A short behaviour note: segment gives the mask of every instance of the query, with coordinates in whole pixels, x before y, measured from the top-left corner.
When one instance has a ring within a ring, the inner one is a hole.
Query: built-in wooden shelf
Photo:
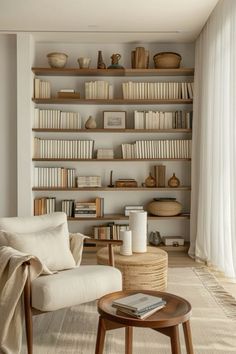
[[[63,98],[59,98],[56,97],[52,98],[46,98],[48,99],[40,98],[32,98],[32,101],[38,104],[83,104],[92,105],[90,104],[99,105],[145,105],[174,104],[190,104],[194,103],[192,99],[124,99],[120,98],[114,99],[87,99]]]
[[[67,158],[34,158],[31,160],[36,161],[72,161],[91,162],[102,162],[100,161],[107,162],[132,162],[153,161],[191,161],[191,158],[157,158],[137,159],[124,159],[120,158],[112,159],[85,159]]]
[[[192,187],[188,186],[182,186],[174,188],[168,187],[154,187],[150,188],[146,187],[132,187],[127,188],[127,187],[122,188],[112,187],[82,187],[78,188],[74,187],[74,188],[53,187],[33,187],[32,190],[35,191],[74,191],[72,192],[80,191],[78,192],[85,191],[104,191],[113,192],[130,191],[134,191],[132,192],[139,191],[146,191],[144,192],[151,191],[149,192],[156,191],[190,191]]]
[[[104,128],[98,129],[66,129],[46,128],[32,128],[33,131],[38,132],[50,132],[61,133],[65,132],[74,133],[122,133],[191,133],[193,129],[102,129]]]
[[[109,220],[107,221],[116,220],[128,220],[130,216],[126,216],[122,214],[107,214],[102,217],[82,217],[76,218],[72,217],[68,217],[68,221],[81,221],[81,220],[85,221],[85,220],[89,221],[93,220],[98,221],[102,221]],[[148,215],[148,220],[157,220],[155,219],[162,220],[181,220],[190,219],[190,214],[180,214],[180,215],[168,217],[169,216],[164,217],[158,216]]]
[[[164,69],[133,69],[129,68],[123,69],[103,69],[91,68],[87,69],[73,68],[45,68],[33,67],[32,70],[35,75],[42,76],[128,76],[132,77],[143,76],[194,76],[194,69],[192,68]]]

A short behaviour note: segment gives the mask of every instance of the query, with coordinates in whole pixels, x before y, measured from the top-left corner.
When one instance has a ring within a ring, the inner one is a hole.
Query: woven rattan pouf
[[[165,290],[167,286],[167,278],[168,258],[168,254],[163,250],[156,247],[147,247],[147,253],[135,253],[131,256],[126,256],[120,255],[119,251],[119,247],[114,247],[115,265],[122,273],[123,281],[123,290],[133,290],[140,289],[153,290]],[[108,253],[107,248],[103,248],[97,252],[97,264],[108,264]]]

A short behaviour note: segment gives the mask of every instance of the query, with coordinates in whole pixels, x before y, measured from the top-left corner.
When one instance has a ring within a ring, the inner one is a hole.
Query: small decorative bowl
[[[89,68],[90,62],[91,62],[91,58],[87,57],[79,57],[78,60],[77,60],[81,69],[85,68]]]
[[[53,68],[61,68],[65,67],[67,61],[68,55],[64,53],[55,52],[47,54],[48,61],[49,65]]]
[[[180,63],[182,58],[180,54],[172,52],[162,52],[155,54],[153,58],[155,66],[155,68],[166,69],[178,68],[180,67]]]

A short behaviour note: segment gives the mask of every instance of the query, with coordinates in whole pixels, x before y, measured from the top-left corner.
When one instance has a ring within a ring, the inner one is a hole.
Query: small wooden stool
[[[143,327],[152,329],[170,337],[171,343],[172,354],[181,354],[179,338],[179,324],[182,324],[184,332],[185,341],[187,354],[194,354],[191,335],[190,324],[189,320],[191,315],[191,306],[188,301],[175,295],[163,292],[151,291],[121,291],[106,295],[101,298],[98,303],[98,311],[100,315],[99,320],[96,345],[95,354],[102,354],[103,352],[106,331],[124,327],[125,329],[125,354],[132,354],[132,335],[133,327]],[[152,315],[145,319],[137,319],[125,314],[121,314],[121,311],[117,316],[117,309],[112,306],[113,300],[140,292],[155,296],[162,297],[166,302],[166,306]]]
[[[147,252],[143,253],[134,253],[130,256],[126,256],[120,255],[120,247],[114,247],[114,254],[115,266],[122,272],[123,286],[123,290],[137,290],[135,289],[156,290],[161,291],[166,289],[167,285],[168,254],[163,250],[159,248],[155,247],[147,247]],[[108,253],[107,248],[103,248],[97,252],[97,260],[98,264],[108,264]]]

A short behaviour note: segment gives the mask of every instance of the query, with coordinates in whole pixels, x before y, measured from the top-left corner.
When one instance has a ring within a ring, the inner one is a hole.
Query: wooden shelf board
[[[190,99],[121,99],[90,99],[58,98],[50,98],[46,99],[40,98],[32,98],[32,101],[38,104],[81,104],[110,105],[146,105],[173,104],[192,104],[194,100]]]
[[[32,69],[33,73],[39,76],[144,76],[194,76],[194,69],[192,68],[165,69],[133,69],[129,68],[119,69],[103,69],[91,68],[87,69],[73,68],[45,68],[33,67]]]
[[[132,191],[179,191],[190,191],[192,187],[188,186],[182,186],[177,188],[163,187],[151,187],[153,188],[143,187],[124,188],[120,188],[114,187],[113,188],[107,187],[88,187],[72,188],[54,187],[56,188],[48,187],[33,187],[32,190],[35,191],[75,191],[73,192],[80,191],[107,191],[111,192]]]
[[[115,159],[83,159],[65,158],[33,158],[32,161],[72,161],[91,162],[132,162],[153,161],[191,161],[191,158],[161,158],[137,159],[123,159],[119,158]]]
[[[86,217],[76,218],[72,217],[68,217],[68,221],[90,221],[94,220],[95,221],[114,220],[129,220],[129,217],[122,214],[108,214],[101,217],[91,217],[93,218]],[[149,215],[148,218],[148,220],[181,220],[190,219],[190,214],[180,214],[180,215],[168,217],[153,216]]]
[[[32,128],[32,131],[39,132],[59,132],[64,133],[62,132],[81,133],[131,133],[191,133],[193,129],[101,129],[66,129],[46,128]]]
[[[179,251],[184,252],[188,252],[188,251],[190,244],[189,242],[185,242],[183,246],[166,246],[163,244],[159,245],[158,247],[168,252],[174,252]]]
[[[183,246],[176,246],[178,247],[170,246],[166,246],[162,244],[159,246],[156,247],[163,249],[167,252],[183,252],[187,253],[189,248],[190,244],[189,242],[185,242]],[[102,248],[105,246],[103,245],[97,245],[94,243],[87,244],[85,243],[83,250],[86,252],[96,252]],[[154,245],[149,245],[152,246]]]

